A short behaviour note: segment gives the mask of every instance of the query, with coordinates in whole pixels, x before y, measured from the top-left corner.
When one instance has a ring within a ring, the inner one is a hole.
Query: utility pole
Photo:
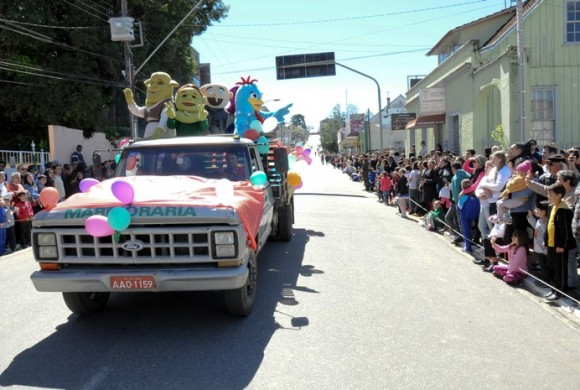
[[[134,77],[133,60],[133,56],[131,50],[129,41],[124,41],[123,44],[125,63],[125,77],[126,87],[130,89],[134,93]],[[135,117],[130,112],[130,126],[131,138],[137,139],[137,121]],[[121,0],[121,13],[123,17],[128,17],[128,11],[127,0]]]
[[[525,142],[526,138],[525,137],[525,93],[524,86],[525,88],[524,69],[525,63],[524,40],[524,35],[522,15],[523,13],[522,0],[517,0],[516,7],[517,35],[517,47],[518,69],[519,102],[520,122],[520,142]]]

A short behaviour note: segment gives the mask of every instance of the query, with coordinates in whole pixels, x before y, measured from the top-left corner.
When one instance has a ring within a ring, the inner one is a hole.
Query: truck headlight
[[[52,233],[36,233],[35,236],[35,252],[39,260],[58,260],[58,252],[56,234]]]
[[[49,245],[56,246],[56,235],[53,233],[40,233],[36,235],[36,238],[37,244],[42,246]]]
[[[221,231],[212,233],[212,237],[213,255],[214,258],[237,258],[237,246],[236,233],[233,231]]]
[[[38,248],[39,258],[44,259],[56,259],[58,256],[58,251],[56,246],[41,246]]]

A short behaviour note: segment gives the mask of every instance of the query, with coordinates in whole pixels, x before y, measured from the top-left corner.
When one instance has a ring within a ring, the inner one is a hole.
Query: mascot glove
[[[123,91],[127,104],[132,105],[130,104],[135,104],[135,102],[133,96],[132,90],[128,88],[125,88]]]
[[[172,103],[170,102],[166,102],[165,105],[166,114],[169,119],[175,119],[176,115],[175,110]]]

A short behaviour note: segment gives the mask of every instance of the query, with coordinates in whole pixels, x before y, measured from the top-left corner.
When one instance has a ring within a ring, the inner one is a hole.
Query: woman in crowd
[[[426,212],[432,209],[432,203],[434,199],[436,199],[438,193],[436,188],[437,180],[436,165],[435,160],[431,159],[427,161],[427,168],[422,174],[420,183],[422,187],[422,193],[421,202],[427,210]]]
[[[483,195],[477,195],[481,202],[489,204],[489,213],[492,215],[497,213],[496,203],[509,179],[513,176],[511,170],[507,165],[507,159],[506,154],[502,151],[497,151],[492,154],[491,162],[493,167],[488,174],[480,183],[481,190],[483,190]],[[485,228],[482,232],[484,246],[486,271],[491,272],[497,263],[496,253],[492,247],[487,232],[484,236]],[[478,259],[473,261],[479,263]],[[491,261],[491,265],[486,263]]]
[[[36,182],[32,173],[26,173],[22,178],[23,186],[28,193],[28,200],[32,207],[34,214],[36,214],[41,209],[39,201],[40,197],[39,191]]]
[[[46,182],[45,187],[54,187],[54,173],[52,168],[47,168],[46,170],[45,168],[44,174],[46,177]]]

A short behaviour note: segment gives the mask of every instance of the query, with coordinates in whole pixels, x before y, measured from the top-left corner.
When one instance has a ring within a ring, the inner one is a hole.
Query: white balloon
[[[231,205],[234,201],[234,187],[232,182],[226,179],[221,179],[216,183],[215,190],[216,196],[219,202],[226,205]]]
[[[272,131],[276,128],[278,124],[278,120],[274,117],[270,117],[265,120],[262,125],[262,130],[264,133],[268,133]]]

